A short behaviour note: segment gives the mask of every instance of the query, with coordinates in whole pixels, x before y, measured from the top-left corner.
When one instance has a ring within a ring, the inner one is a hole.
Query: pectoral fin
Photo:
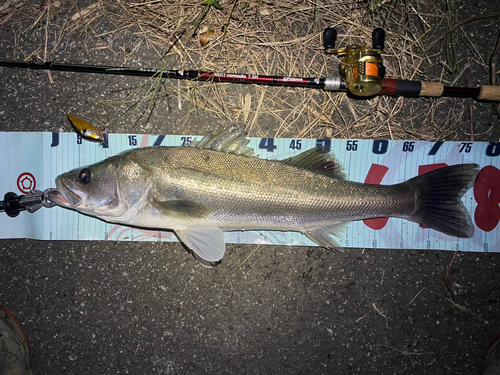
[[[324,228],[320,228],[303,232],[310,240],[323,247],[327,249],[334,249],[340,252],[344,251],[342,247],[332,236],[333,235],[339,237],[341,232],[344,230],[345,225],[343,222],[338,224],[330,227]]]
[[[209,262],[216,262],[222,259],[225,251],[225,240],[223,231],[219,228],[215,227],[191,227],[182,229],[175,230],[176,234],[185,245],[193,251],[201,258]]]
[[[213,209],[209,206],[204,204],[186,200],[171,200],[167,201],[154,202],[154,204],[159,210],[163,215],[174,217],[179,217],[187,219],[200,219],[206,217]]]

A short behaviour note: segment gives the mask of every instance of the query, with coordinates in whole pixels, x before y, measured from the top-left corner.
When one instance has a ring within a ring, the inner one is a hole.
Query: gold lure
[[[104,141],[104,137],[102,132],[98,129],[84,120],[76,117],[70,114],[66,115],[70,121],[78,134],[84,138],[90,140],[94,141],[98,141],[102,144]]]

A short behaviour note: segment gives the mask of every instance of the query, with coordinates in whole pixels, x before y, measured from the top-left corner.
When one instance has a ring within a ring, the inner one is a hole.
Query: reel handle
[[[385,33],[384,29],[380,28],[375,28],[372,33],[372,49],[377,50],[382,50],[384,49],[385,39]]]
[[[323,44],[325,49],[327,50],[334,49],[337,37],[337,31],[333,28],[326,28],[323,33]]]

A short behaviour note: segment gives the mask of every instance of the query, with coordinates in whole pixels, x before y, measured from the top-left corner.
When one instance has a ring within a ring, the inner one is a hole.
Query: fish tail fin
[[[469,238],[473,236],[474,232],[474,225],[468,212],[461,200],[463,196],[473,185],[479,169],[478,164],[460,164],[437,169],[413,178],[403,183],[414,189],[417,202],[415,210],[409,219],[422,225],[452,236],[462,238]]]

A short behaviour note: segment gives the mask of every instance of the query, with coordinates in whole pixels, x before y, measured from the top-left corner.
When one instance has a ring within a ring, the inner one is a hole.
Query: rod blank
[[[345,81],[339,77],[321,78],[313,78],[270,76],[230,73],[215,73],[192,70],[171,70],[148,68],[136,68],[73,64],[65,64],[50,62],[41,63],[32,61],[27,62],[23,61],[0,60],[0,66],[12,68],[59,71],[119,75],[182,79],[206,81],[260,84],[282,86],[304,87],[320,89],[331,91],[346,91]],[[500,101],[500,86],[481,86],[474,88],[445,86],[441,83],[425,82],[385,78],[383,82],[382,88],[378,95],[404,96],[415,97],[472,97],[480,100],[495,101]]]

